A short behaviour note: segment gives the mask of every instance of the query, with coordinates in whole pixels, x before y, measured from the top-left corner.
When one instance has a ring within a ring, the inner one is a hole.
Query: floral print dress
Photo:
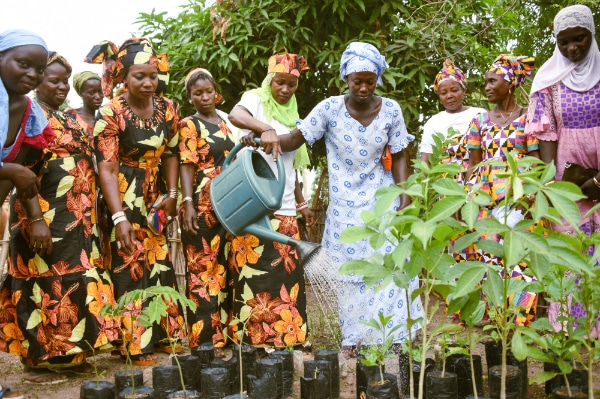
[[[118,96],[99,110],[100,116],[94,127],[97,163],[117,161],[119,165],[118,182],[122,204],[122,208],[133,228],[137,241],[132,255],[128,256],[117,247],[114,227],[110,215],[106,215],[102,225],[104,230],[103,249],[105,267],[110,270],[115,292],[115,298],[133,290],[159,285],[176,287],[175,271],[168,255],[168,243],[165,234],[154,235],[146,225],[146,217],[154,204],[166,191],[160,175],[160,159],[163,154],[177,153],[178,145],[178,111],[173,103],[164,97],[153,96],[154,114],[152,118],[146,119],[138,118],[123,97]],[[134,335],[128,352],[132,355],[151,353],[157,343],[166,337],[166,331],[158,324],[151,329],[144,329],[136,320],[135,325],[131,325],[131,321],[126,318],[122,321]],[[161,326],[168,326],[169,335],[174,338],[181,337],[185,331],[182,311],[175,306],[168,306],[169,320],[161,321]],[[141,310],[137,306],[134,311]]]
[[[42,367],[79,364],[85,360],[85,353],[91,347],[100,348],[116,338],[116,327],[111,319],[102,317],[99,312],[103,306],[114,301],[113,290],[109,274],[102,267],[94,206],[96,191],[96,175],[93,165],[93,149],[83,130],[75,120],[58,111],[47,111],[47,116],[56,137],[42,153],[42,161],[33,166],[40,176],[41,188],[38,196],[45,222],[49,225],[53,240],[53,253],[40,256],[29,248],[29,220],[20,202],[13,197],[11,201],[10,229],[11,233],[9,269],[10,277],[0,295],[0,345],[3,350],[21,356],[27,365]],[[29,154],[32,158],[39,154],[39,150]]]
[[[181,121],[179,147],[181,164],[193,164],[197,169],[193,186],[193,198],[198,218],[197,222],[200,228],[196,236],[183,229],[181,235],[187,267],[186,272],[186,295],[197,304],[195,313],[188,310],[187,319],[189,330],[189,344],[192,348],[205,343],[211,343],[219,349],[225,345],[226,338],[223,331],[223,324],[227,319],[226,300],[227,296],[226,285],[226,272],[227,262],[225,249],[227,232],[215,216],[210,199],[210,187],[212,179],[219,175],[223,162],[235,144],[232,132],[225,121],[226,115],[219,113],[223,120],[218,126],[194,116],[186,117]]]

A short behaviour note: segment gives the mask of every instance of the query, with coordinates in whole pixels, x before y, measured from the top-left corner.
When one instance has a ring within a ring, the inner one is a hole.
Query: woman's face
[[[25,45],[12,48],[0,53],[0,75],[7,91],[19,95],[25,95],[38,86],[44,78],[48,54],[44,48],[38,45]]]
[[[370,72],[354,72],[346,76],[346,81],[349,91],[349,96],[355,101],[361,103],[370,101],[376,89],[378,79],[377,74]]]
[[[438,96],[442,104],[447,112],[452,113],[458,112],[462,109],[465,91],[459,83],[453,80],[444,80],[438,87]]]
[[[511,87],[510,83],[508,82],[499,75],[493,72],[489,71],[484,75],[485,89],[485,93],[488,100],[492,103],[497,103],[505,99],[510,95],[509,91]]]
[[[44,78],[36,90],[37,99],[51,108],[57,110],[64,102],[70,90],[69,80],[70,74],[64,66],[57,62],[55,62],[47,66],[44,74]]]
[[[592,35],[590,31],[581,27],[572,27],[559,32],[556,38],[556,43],[561,54],[572,62],[577,63],[581,62],[587,55],[590,49],[592,42]]]
[[[196,110],[201,114],[210,114],[215,110],[216,102],[216,91],[214,85],[210,80],[200,78],[195,81],[190,88],[190,94],[189,98]]]
[[[80,93],[84,106],[87,108],[95,110],[99,109],[102,104],[103,98],[102,88],[101,85],[101,81],[97,79],[88,79],[81,87]]]
[[[149,64],[142,64],[140,65],[131,65],[128,69],[124,82],[126,84],[129,95],[141,100],[151,98],[154,94],[158,85],[158,71],[157,67]]]
[[[294,75],[287,73],[276,73],[273,78],[270,85],[271,89],[271,93],[276,102],[281,105],[285,105],[291,98],[294,94],[297,88],[298,78]]]

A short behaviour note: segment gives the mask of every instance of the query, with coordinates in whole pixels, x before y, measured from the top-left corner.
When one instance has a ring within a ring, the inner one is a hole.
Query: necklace
[[[217,126],[223,122],[223,119],[219,116],[217,114],[216,122],[214,118],[212,120],[208,118],[201,116],[197,111],[196,115],[199,119],[203,119],[202,120],[212,124],[217,125]]]
[[[521,107],[517,106],[517,107],[510,111],[509,111],[508,115],[505,116],[504,113],[499,110],[496,110],[500,115],[503,120],[502,125],[505,125],[509,120],[512,116],[514,112],[521,109]]]

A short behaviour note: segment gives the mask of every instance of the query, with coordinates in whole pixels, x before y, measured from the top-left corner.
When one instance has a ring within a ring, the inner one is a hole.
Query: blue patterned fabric
[[[389,67],[387,63],[376,47],[368,43],[358,42],[352,42],[346,48],[342,55],[340,66],[340,73],[342,80],[345,80],[346,76],[352,73],[359,72],[374,72],[378,78],[377,84],[382,84],[381,76],[382,76],[385,69]]]
[[[318,104],[304,120],[298,122],[298,127],[310,146],[317,140],[325,138],[328,163],[330,200],[327,212],[322,244],[331,255],[336,269],[348,260],[364,258],[374,253],[367,240],[354,243],[342,243],[338,241],[341,232],[348,227],[362,224],[360,217],[361,211],[374,209],[376,192],[380,187],[394,184],[392,173],[384,170],[380,161],[385,145],[389,144],[391,153],[396,153],[404,149],[415,138],[407,132],[399,104],[394,100],[383,98],[380,112],[369,126],[363,126],[347,112],[343,95],[326,99]],[[406,324],[407,311],[405,291],[392,284],[376,294],[370,289],[366,289],[361,276],[339,276],[343,293],[339,299],[343,345],[369,344],[380,339],[377,332],[359,322],[376,317],[380,310],[386,315],[393,314],[392,325]],[[420,301],[414,301],[411,306],[411,317],[418,318],[422,314]],[[395,335],[395,342],[401,341],[408,337],[407,329],[399,329]],[[380,251],[388,253],[394,249],[388,242]],[[410,292],[418,287],[418,279],[411,282]],[[337,269],[330,272],[337,274]]]

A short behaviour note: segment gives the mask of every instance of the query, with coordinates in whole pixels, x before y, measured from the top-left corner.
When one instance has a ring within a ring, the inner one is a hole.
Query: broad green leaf
[[[453,293],[453,297],[457,298],[466,295],[475,290],[479,290],[478,286],[479,287],[481,283],[486,270],[480,267],[481,268],[470,268],[463,273],[460,277],[456,285],[456,289]]]
[[[523,258],[527,251],[523,241],[514,231],[508,231],[505,236],[503,245],[504,249],[504,260],[506,264],[512,266],[517,264]]]
[[[428,222],[433,223],[439,222],[439,221],[452,216],[458,211],[465,202],[465,198],[447,197],[437,202],[433,207],[428,218]]]
[[[479,213],[479,208],[478,204],[474,201],[468,201],[461,209],[461,215],[463,219],[470,229],[472,229]]]
[[[434,223],[419,221],[412,224],[411,228],[411,232],[417,239],[421,241],[422,246],[426,248],[433,235],[436,226]]]

